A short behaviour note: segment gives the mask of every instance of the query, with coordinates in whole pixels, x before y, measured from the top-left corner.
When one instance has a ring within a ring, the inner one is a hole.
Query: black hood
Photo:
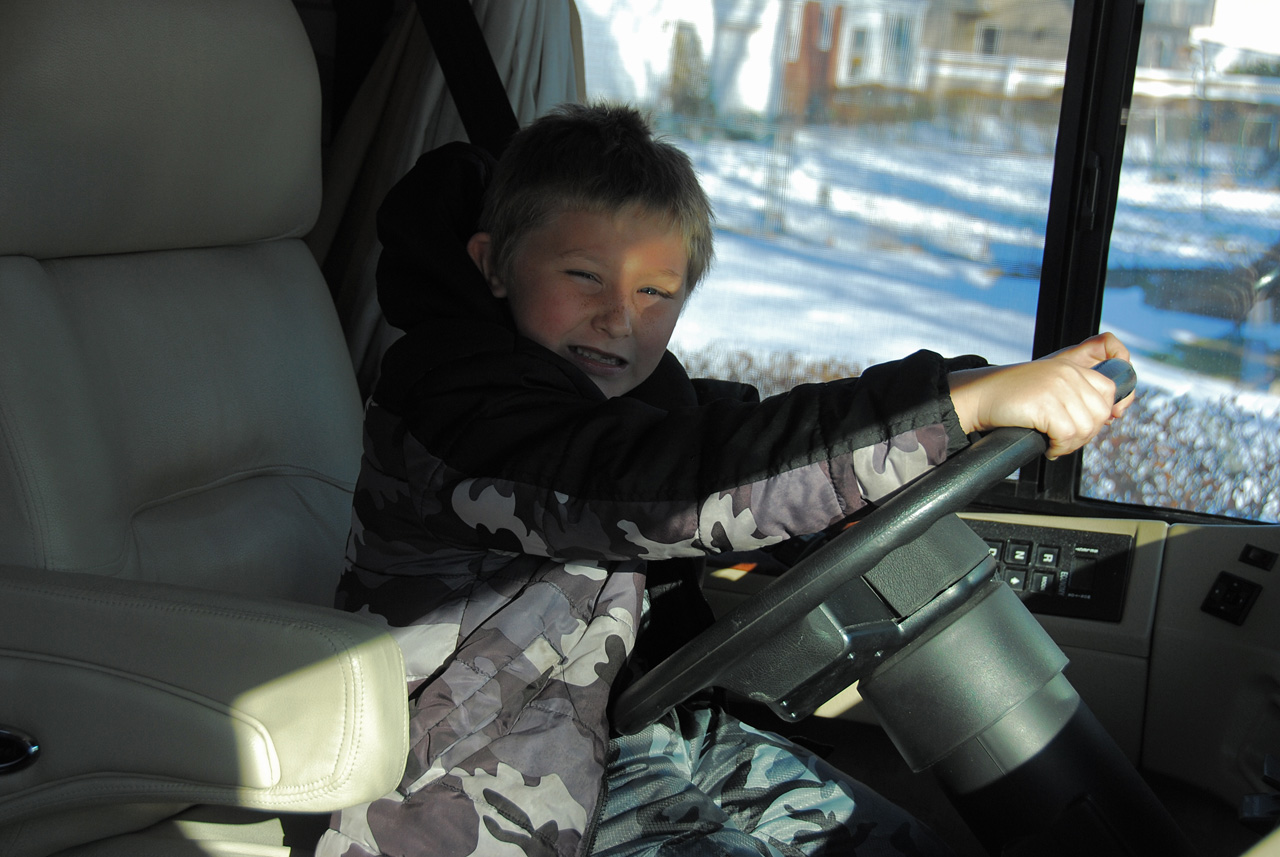
[[[427,153],[390,189],[377,213],[377,233],[383,247],[376,270],[378,299],[386,321],[406,333],[385,352],[373,398],[400,414],[406,397],[420,378],[438,363],[443,355],[464,359],[471,351],[513,347],[516,335],[506,302],[493,296],[482,274],[467,252],[467,242],[477,230],[484,192],[492,173],[494,159],[478,148],[463,142],[452,142]]]
[[[384,316],[391,325],[407,332],[424,322],[434,323],[451,318],[490,321],[511,326],[504,302],[492,297],[484,278],[466,251],[467,242],[476,231],[484,193],[495,163],[489,155],[468,143],[454,142],[422,155],[413,168],[390,189],[377,215],[377,232],[383,248],[377,267],[378,297]]]
[[[388,192],[376,218],[382,249],[377,268],[378,298],[386,321],[405,332],[385,353],[373,399],[394,412],[403,414],[414,385],[436,366],[483,352],[532,349],[557,365],[585,397],[604,398],[587,376],[570,363],[517,333],[505,300],[493,297],[484,277],[466,250],[467,242],[477,230],[483,196],[496,161],[474,145],[455,141],[422,155],[412,169]],[[668,351],[651,377],[627,395],[663,407],[691,405],[698,400],[680,363]]]

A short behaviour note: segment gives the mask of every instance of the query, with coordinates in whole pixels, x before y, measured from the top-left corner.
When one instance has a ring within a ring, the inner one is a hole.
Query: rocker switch
[[[1239,561],[1265,571],[1270,571],[1275,567],[1277,559],[1277,553],[1251,544],[1246,544],[1239,557]]]
[[[1082,594],[1090,593],[1094,590],[1095,564],[1091,561],[1082,561],[1078,560],[1070,572],[1067,586],[1068,592]]]

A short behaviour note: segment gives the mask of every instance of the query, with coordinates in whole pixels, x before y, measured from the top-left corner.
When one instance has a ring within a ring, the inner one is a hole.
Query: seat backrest
[[[314,222],[320,203],[320,93],[313,53],[289,0],[0,0],[0,564],[211,587],[329,604],[341,565],[353,484],[359,465],[360,403],[342,334],[320,269],[300,239]]]

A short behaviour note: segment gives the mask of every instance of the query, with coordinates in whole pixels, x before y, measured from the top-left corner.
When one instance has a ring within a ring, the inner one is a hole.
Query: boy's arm
[[[571,373],[547,370],[547,357],[527,353],[523,371],[497,373],[482,358],[432,376],[435,380],[423,388],[403,451],[424,524],[436,537],[464,548],[496,549],[568,559],[656,559],[754,548],[822,529],[941,460],[965,442],[965,434],[949,404],[947,373],[980,362],[972,359],[956,363],[924,351],[903,360],[870,368],[860,379],[805,386],[757,404],[724,398],[699,406],[662,409],[626,397],[604,400],[583,395]],[[498,390],[492,379],[509,376],[515,380]]]

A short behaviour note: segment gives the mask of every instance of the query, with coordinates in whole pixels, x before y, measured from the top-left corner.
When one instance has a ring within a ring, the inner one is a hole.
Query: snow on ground
[[[1030,356],[1055,146],[1053,129],[994,116],[965,116],[946,122],[871,123],[857,128],[739,126],[733,138],[659,118],[660,128],[691,155],[718,213],[717,263],[687,306],[672,348],[703,371],[733,374],[729,359],[752,371],[780,364],[788,374],[796,362],[861,368],[926,348],[947,354],[978,353],[997,363]],[[1133,351],[1143,397],[1141,410],[1086,453],[1084,483],[1115,499],[1280,521],[1280,399],[1260,368],[1251,388],[1195,374],[1155,358],[1188,343],[1234,339],[1272,356],[1280,350],[1280,324],[1248,325],[1237,331],[1230,321],[1151,307],[1137,288],[1107,290],[1101,326],[1118,334]],[[1280,166],[1238,148],[1144,138],[1131,127],[1108,263],[1113,270],[1199,270],[1240,266],[1280,243]],[[581,2],[590,95],[652,105],[670,85],[671,21],[693,23],[707,52],[716,33],[711,5],[678,0],[587,0]],[[769,86],[759,83],[755,95],[767,97]]]
[[[938,142],[925,132],[879,138],[847,130],[817,134],[801,130],[787,147],[752,141],[677,141],[689,151],[718,212],[717,262],[688,305],[672,345],[681,354],[718,348],[757,354],[780,353],[811,361],[835,359],[861,368],[926,348],[948,354],[979,353],[996,363],[1027,359],[1031,349],[1052,163],[1051,153],[982,153],[952,149],[939,170]],[[1085,485],[1116,500],[1280,520],[1280,482],[1273,465],[1280,457],[1280,396],[1192,373],[1154,358],[1180,342],[1223,339],[1233,333],[1230,321],[1147,306],[1139,288],[1108,290],[1102,324],[1131,347],[1146,401],[1141,424],[1118,430],[1106,453],[1087,451]],[[1251,186],[1209,186],[1195,173],[1178,176],[1167,168],[1135,170],[1122,184],[1110,259],[1112,267],[1139,269],[1228,267],[1260,256],[1280,238],[1280,189],[1266,176]],[[1280,350],[1280,324],[1246,329],[1265,351]],[[1172,449],[1162,470],[1149,474],[1153,449]]]
[[[1051,154],[991,154],[952,148],[941,171],[936,143],[896,139],[883,143],[848,130],[797,134],[789,147],[746,141],[678,142],[689,151],[718,210],[717,262],[686,311],[674,344],[687,350],[723,342],[869,365],[926,347],[946,353],[977,352],[998,363],[1026,358],[1030,352],[1052,165]],[[1125,268],[1224,267],[1260,255],[1280,238],[1280,193],[1275,186],[1222,188],[1201,194],[1196,176],[1181,182],[1146,171],[1123,183],[1110,264]],[[1232,332],[1230,321],[1148,307],[1139,288],[1108,291],[1103,326],[1122,335],[1138,355],[1165,352],[1176,342],[1197,338],[1218,339]],[[1199,386],[1215,398],[1230,388],[1148,362],[1151,380],[1178,392]],[[1250,332],[1274,348],[1280,345],[1276,324]],[[786,178],[786,193],[768,192],[779,170]],[[777,231],[769,212],[778,212],[785,227]]]

